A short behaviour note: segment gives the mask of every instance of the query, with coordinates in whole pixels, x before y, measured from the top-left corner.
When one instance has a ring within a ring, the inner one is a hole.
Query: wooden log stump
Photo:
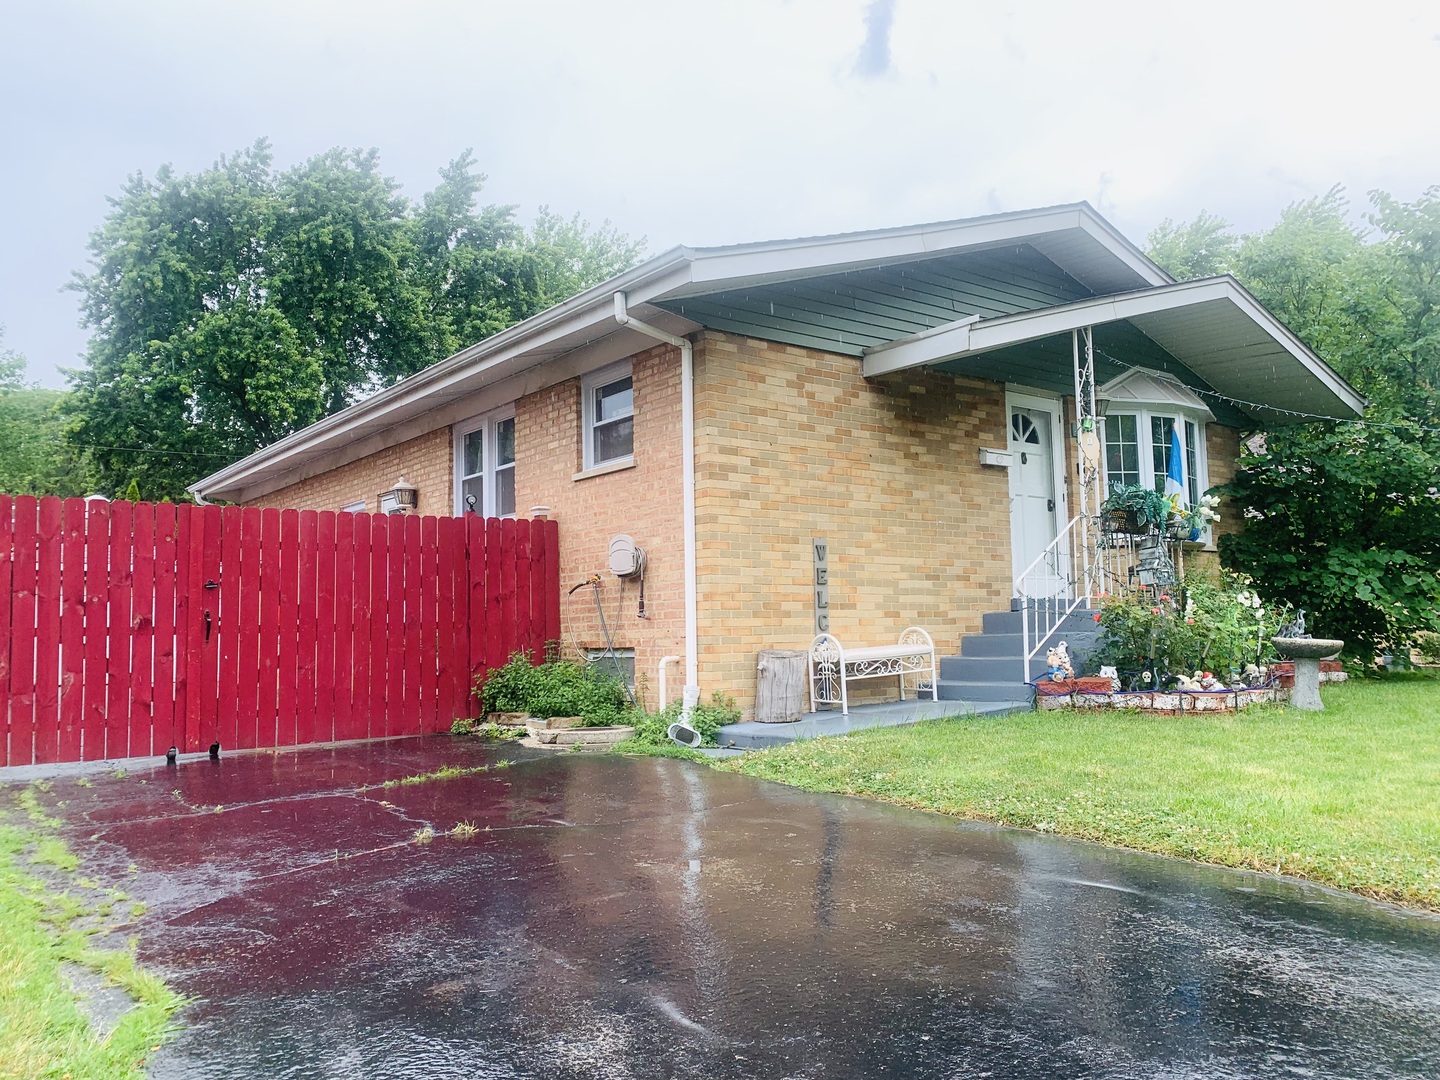
[[[781,723],[797,721],[804,712],[808,697],[806,655],[805,650],[761,650],[758,655],[755,721],[765,723]]]

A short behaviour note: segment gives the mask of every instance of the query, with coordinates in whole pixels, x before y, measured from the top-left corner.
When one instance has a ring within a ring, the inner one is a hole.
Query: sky
[[[1185,220],[1206,209],[1245,231],[1268,227],[1288,204],[1343,184],[1361,221],[1367,191],[1378,187],[1409,201],[1440,180],[1440,4],[1395,0],[1175,4],[905,0],[772,0],[528,2],[251,0],[238,4],[129,0],[0,0],[0,322],[40,384],[63,387],[61,368],[79,366],[87,337],[68,280],[87,266],[86,242],[128,175],[169,163],[187,173],[267,136],[282,168],[334,146],[379,148],[383,167],[415,199],[435,184],[437,169],[469,147],[488,178],[482,201],[518,204],[524,221],[542,205],[647,238],[648,251],[859,230],[1087,200],[1138,244],[1161,219]]]

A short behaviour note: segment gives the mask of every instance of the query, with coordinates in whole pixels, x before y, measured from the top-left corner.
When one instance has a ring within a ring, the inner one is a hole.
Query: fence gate
[[[130,757],[199,750],[218,740],[225,748],[273,747],[440,731],[479,707],[470,690],[474,674],[522,650],[537,658],[559,634],[558,529],[555,522],[380,515],[0,496],[0,766]]]

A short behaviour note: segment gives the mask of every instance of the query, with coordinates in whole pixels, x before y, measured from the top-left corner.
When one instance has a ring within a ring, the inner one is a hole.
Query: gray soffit
[[[246,501],[569,378],[652,346],[653,340],[618,327],[613,318],[613,293],[626,291],[633,315],[677,335],[693,334],[706,324],[674,312],[677,299],[780,282],[794,282],[867,268],[916,264],[919,277],[925,262],[957,253],[1028,245],[1089,292],[1112,292],[1168,282],[1168,276],[1088,205],[1081,203],[900,228],[710,248],[676,247],[524,321],[198,481],[189,491],[201,498]],[[907,333],[914,327],[894,326],[882,336],[887,338]],[[929,325],[963,311],[921,320]]]
[[[1012,358],[1026,354],[1017,347],[1061,337],[1067,346],[1072,330],[1127,323],[1197,379],[1191,386],[1207,387],[1227,397],[1272,408],[1237,406],[1259,424],[1281,424],[1298,420],[1274,409],[1345,418],[1360,415],[1367,402],[1232,278],[1224,276],[1151,288],[988,319],[964,319],[867,350],[862,365],[870,378],[919,366],[937,366],[978,376],[995,365],[979,358],[1004,351]],[[1165,368],[1138,355],[1119,352],[1112,357],[1122,364]]]

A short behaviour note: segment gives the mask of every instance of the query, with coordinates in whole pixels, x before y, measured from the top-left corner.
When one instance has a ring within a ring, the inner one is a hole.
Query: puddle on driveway
[[[66,800],[72,843],[149,907],[141,956],[193,1000],[182,1032],[153,1059],[155,1078],[717,1077],[826,1078],[1440,1076],[1440,923],[1306,886],[798,791],[679,762],[568,755],[525,758],[505,769],[401,788],[362,787],[454,762],[471,765],[526,752],[440,738],[191,763],[96,778],[92,789],[58,778],[46,801]],[[477,826],[468,839],[445,834],[462,821]],[[412,839],[428,823],[438,835],[426,845]]]

